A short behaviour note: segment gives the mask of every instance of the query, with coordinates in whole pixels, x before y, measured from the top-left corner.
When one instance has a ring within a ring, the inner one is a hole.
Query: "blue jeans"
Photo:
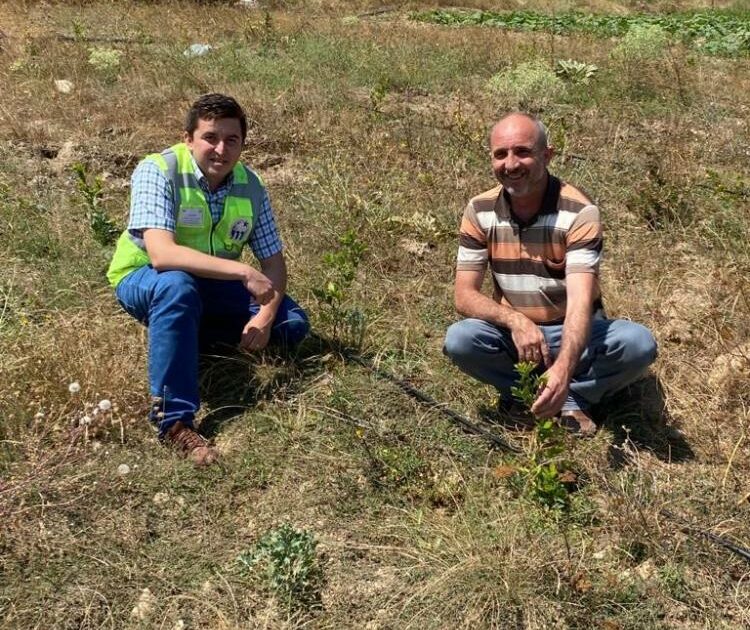
[[[655,360],[657,352],[656,342],[648,329],[631,321],[596,318],[592,320],[591,334],[570,384],[569,393],[562,411],[583,410],[641,378],[650,364]],[[479,380],[497,388],[506,404],[512,400],[510,389],[518,379],[513,365],[518,362],[518,354],[509,330],[478,319],[465,319],[450,326],[447,332],[443,351],[461,370]],[[559,354],[562,338],[562,325],[541,325],[540,329],[544,335],[553,359]]]
[[[197,277],[183,271],[170,271],[158,272],[148,265],[130,273],[117,285],[116,294],[118,301],[128,313],[149,328],[149,351],[148,368],[151,395],[161,399],[160,407],[152,412],[151,419],[159,425],[159,432],[162,437],[175,422],[180,421],[191,427],[199,406],[198,363],[200,349],[216,343],[238,345],[243,328],[251,316],[260,311],[260,306],[239,281],[217,280]],[[293,346],[300,342],[310,330],[307,315],[291,298],[285,295],[272,326],[271,342]]]

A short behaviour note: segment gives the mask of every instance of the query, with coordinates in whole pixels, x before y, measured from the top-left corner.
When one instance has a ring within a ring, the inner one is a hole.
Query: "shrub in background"
[[[89,51],[88,63],[104,78],[109,81],[116,79],[121,63],[123,53],[115,49],[99,47],[91,47]]]
[[[494,75],[489,81],[487,87],[491,92],[504,97],[512,102],[512,105],[524,109],[542,108],[565,94],[566,88],[562,80],[542,60],[531,60],[506,69]]]
[[[669,46],[670,40],[666,31],[658,25],[635,25],[629,29],[620,42],[612,51],[611,55],[614,60],[627,63],[632,62],[656,61],[662,57]]]

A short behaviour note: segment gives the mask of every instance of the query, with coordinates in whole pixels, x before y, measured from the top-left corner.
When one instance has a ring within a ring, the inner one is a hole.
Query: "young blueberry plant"
[[[357,237],[354,230],[350,229],[339,238],[339,247],[336,251],[324,253],[323,260],[325,268],[324,283],[322,287],[312,289],[314,294],[324,307],[321,315],[325,323],[329,324],[334,338],[345,344],[360,348],[364,339],[366,327],[366,317],[359,308],[347,306],[348,292],[355,278],[358,268],[367,248]]]
[[[94,177],[93,183],[89,183],[89,176],[85,166],[80,163],[75,163],[72,168],[77,178],[77,188],[84,205],[87,218],[94,237],[101,245],[111,245],[116,239],[120,231],[108,216],[102,205],[103,189],[103,179],[99,176]]]
[[[568,463],[558,461],[565,448],[563,443],[564,431],[552,418],[539,418],[536,422],[532,452],[527,463],[519,470],[527,478],[526,493],[531,499],[551,509],[564,511],[569,505],[568,489],[565,484],[570,475]],[[546,382],[546,376],[538,373],[536,364],[529,362],[521,362],[514,366],[519,376],[517,385],[511,388],[511,393],[516,399],[530,410],[540,390]]]

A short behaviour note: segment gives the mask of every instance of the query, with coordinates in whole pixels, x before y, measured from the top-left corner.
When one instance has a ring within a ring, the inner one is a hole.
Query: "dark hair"
[[[238,120],[241,128],[242,139],[244,142],[247,131],[247,122],[245,114],[242,108],[233,97],[217,93],[211,93],[199,97],[192,105],[186,116],[185,131],[192,137],[193,133],[198,126],[199,119],[206,120],[213,120],[233,118]]]

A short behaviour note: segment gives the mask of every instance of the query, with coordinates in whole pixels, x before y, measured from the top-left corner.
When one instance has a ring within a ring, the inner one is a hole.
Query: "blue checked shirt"
[[[131,180],[131,191],[130,214],[128,229],[132,236],[142,243],[143,230],[149,228],[157,228],[175,233],[175,210],[173,200],[171,183],[156,164],[150,161],[142,161],[134,171]],[[248,244],[258,261],[268,258],[282,251],[282,245],[275,222],[268,194],[264,191],[263,203],[258,215]],[[205,195],[214,225],[220,220],[223,210],[224,200],[232,184],[232,173],[217,190],[211,192],[207,180],[193,159],[195,175]]]

